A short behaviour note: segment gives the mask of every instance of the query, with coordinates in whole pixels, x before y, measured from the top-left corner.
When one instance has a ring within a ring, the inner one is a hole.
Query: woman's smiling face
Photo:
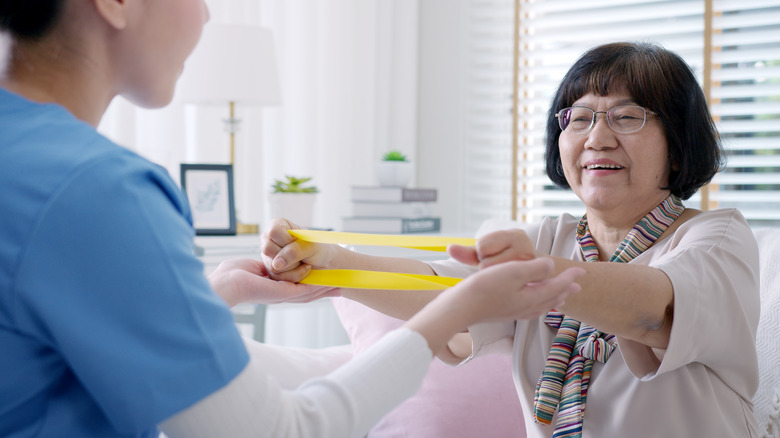
[[[591,130],[583,134],[574,134],[564,131],[560,133],[559,148],[564,174],[573,191],[585,204],[588,209],[605,210],[623,209],[627,212],[646,213],[669,195],[669,191],[661,188],[667,186],[669,178],[668,147],[662,124],[659,119],[648,112],[647,120],[643,128],[635,132],[624,134],[614,132],[608,125],[605,114],[598,114]],[[637,105],[626,92],[616,92],[603,96],[589,93],[576,100],[572,106],[586,107],[598,112],[603,112],[619,105]]]

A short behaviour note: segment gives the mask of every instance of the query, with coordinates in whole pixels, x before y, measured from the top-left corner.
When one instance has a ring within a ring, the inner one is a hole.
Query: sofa
[[[775,438],[780,437],[780,228],[763,227],[754,229],[754,234],[758,243],[760,260],[760,276],[761,314],[756,339],[757,351],[759,362],[759,388],[754,398],[754,411],[758,425],[759,436],[763,438]]]

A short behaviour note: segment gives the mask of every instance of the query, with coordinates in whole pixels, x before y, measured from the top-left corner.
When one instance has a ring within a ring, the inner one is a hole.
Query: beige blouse
[[[758,437],[750,400],[759,385],[755,338],[759,317],[759,293],[758,250],[753,234],[742,214],[732,208],[699,213],[631,262],[649,265],[664,271],[674,286],[674,319],[668,348],[660,352],[618,336],[618,347],[607,362],[594,364],[585,413],[583,437]],[[533,423],[532,416],[534,390],[556,333],[540,319],[482,324],[470,328],[473,341],[473,357],[493,353],[512,353],[514,361],[514,381],[525,413],[528,437],[551,437],[554,427]],[[575,238],[578,218],[566,215],[524,228],[539,252],[575,260],[583,260]],[[451,260],[430,263],[438,275],[464,277],[473,272],[472,268]],[[521,227],[518,223],[487,222],[477,235],[504,228]]]

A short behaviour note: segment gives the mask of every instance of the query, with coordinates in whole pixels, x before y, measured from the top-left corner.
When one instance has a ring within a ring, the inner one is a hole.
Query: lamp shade
[[[223,104],[227,102],[239,102],[244,105],[274,105],[280,103],[280,90],[272,35],[271,30],[257,26],[212,24],[205,26],[200,41],[185,65],[183,73],[177,84],[176,99],[184,103],[215,104]]]

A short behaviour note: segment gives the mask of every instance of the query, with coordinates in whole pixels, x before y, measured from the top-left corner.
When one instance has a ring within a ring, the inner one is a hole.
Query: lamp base
[[[259,234],[259,224],[245,224],[237,221],[236,226],[236,234]]]

